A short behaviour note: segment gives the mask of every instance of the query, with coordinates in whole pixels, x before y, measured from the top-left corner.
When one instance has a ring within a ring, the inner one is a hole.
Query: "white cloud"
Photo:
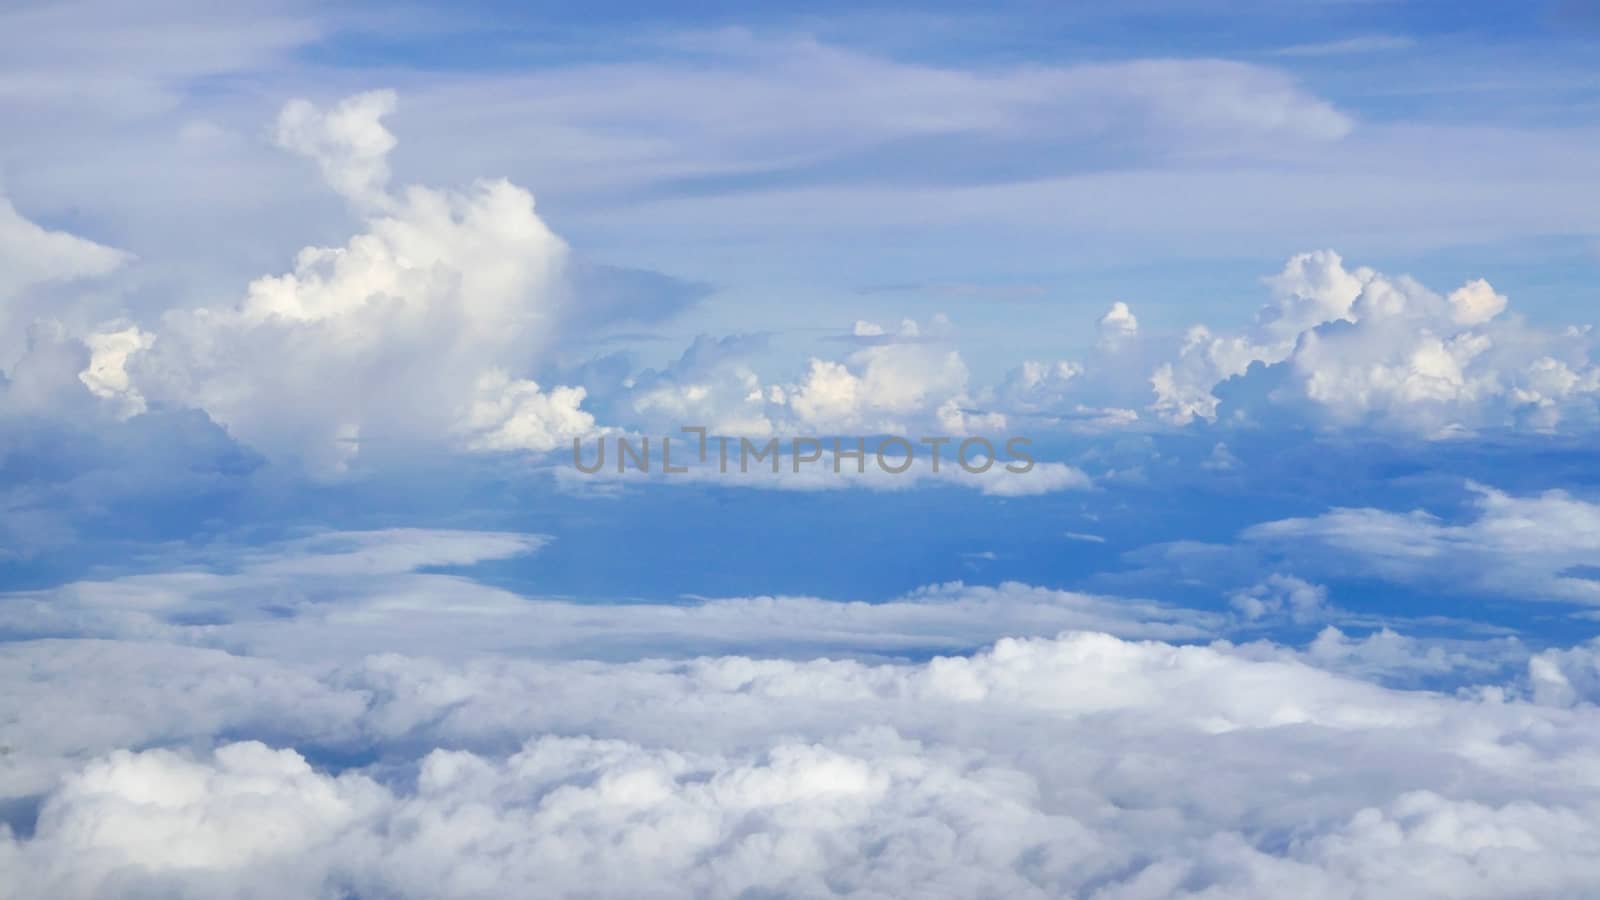
[[[739,335],[719,338],[701,334],[676,360],[659,371],[646,369],[626,382],[630,420],[638,426],[672,434],[685,427],[704,427],[711,434],[754,437],[772,434],[786,417],[782,408],[787,401],[787,392],[782,385],[766,384],[753,367],[750,358],[764,343],[760,337]]]
[[[114,750],[76,764],[46,796],[31,834],[0,837],[0,868],[28,893],[69,898],[139,894],[222,897],[358,895],[475,897],[527,891],[665,896],[900,894],[958,887],[965,895],[1134,897],[1439,896],[1574,895],[1600,877],[1591,853],[1600,798],[1592,787],[1597,711],[1551,709],[1508,699],[1391,690],[1230,647],[1180,647],[1073,632],[1054,639],[1006,640],[973,657],[890,664],[721,657],[677,663],[536,663],[503,658],[455,666],[397,656],[373,657],[324,680],[327,696],[363,697],[353,731],[386,753],[383,765],[333,775],[288,748],[214,738],[193,749]],[[223,697],[172,697],[197,713]]]
[[[1332,556],[1334,566],[1354,565],[1392,581],[1479,590],[1520,599],[1600,604],[1600,581],[1575,571],[1600,557],[1600,506],[1560,490],[1519,497],[1484,486],[1472,485],[1475,519],[1452,525],[1422,510],[1400,513],[1370,508],[1339,508],[1315,517],[1286,519],[1253,526],[1244,532],[1245,539],[1293,552],[1311,562],[1321,554]]]
[[[959,353],[942,344],[898,341],[863,347],[843,362],[812,358],[803,379],[787,390],[788,404],[798,427],[808,429],[808,433],[905,433],[908,420],[937,421],[965,434],[966,421],[940,409],[954,410],[966,402],[968,370]],[[913,321],[902,325],[900,336],[916,338],[922,333]]]
[[[1347,270],[1338,254],[1322,251],[1294,256],[1280,275],[1268,280],[1275,297],[1249,333],[1218,336],[1202,325],[1189,330],[1177,360],[1161,365],[1152,376],[1156,412],[1176,423],[1219,417],[1219,390],[1230,396],[1230,416],[1256,422],[1287,414],[1333,427],[1375,427],[1382,430],[1438,437],[1494,426],[1544,430],[1596,421],[1600,398],[1600,368],[1592,360],[1592,341],[1586,331],[1543,332],[1505,315],[1507,300],[1480,278],[1442,298],[1408,277],[1390,278],[1365,268]]]
[[[311,536],[272,547],[203,555],[211,564],[5,597],[6,633],[103,631],[110,639],[14,640],[0,646],[0,720],[10,722],[0,767],[0,810],[24,828],[0,828],[0,879],[27,897],[484,897],[526,892],[641,896],[890,895],[957,889],[965,895],[1147,897],[1572,896],[1600,878],[1591,852],[1600,811],[1600,707],[1594,707],[1594,657],[1587,645],[1535,655],[1525,679],[1497,680],[1525,651],[1514,641],[1439,643],[1382,631],[1358,639],[1327,628],[1308,646],[1163,643],[1210,638],[1222,617],[1140,602],[1022,586],[939,585],[878,605],[780,597],[603,606],[539,600],[420,569],[535,551],[543,539],[517,534],[400,530]],[[1325,607],[1313,586],[1285,576],[1251,595],[1300,607]],[[1440,672],[1480,679],[1455,695],[1373,685]]]
[[[386,156],[396,145],[396,139],[381,123],[381,119],[394,111],[398,99],[393,91],[381,90],[350,96],[325,112],[304,99],[291,101],[281,110],[276,127],[276,140],[281,147],[313,159],[318,165],[325,181],[337,192],[353,203],[363,206],[382,206],[388,201],[389,170]]]
[[[1321,621],[1327,618],[1330,613],[1327,588],[1290,575],[1275,573],[1248,589],[1236,592],[1229,597],[1229,605],[1248,621],[1281,617],[1300,624]]]
[[[126,253],[65,232],[46,229],[22,216],[7,197],[0,195],[0,311],[21,290],[38,284],[55,281],[70,281],[103,276],[122,266],[131,259]]]
[[[326,113],[301,100],[287,106],[279,123],[279,142],[317,160],[330,184],[364,211],[367,229],[342,247],[310,247],[299,252],[293,272],[256,279],[237,306],[168,311],[154,335],[129,346],[114,334],[93,339],[122,348],[89,377],[99,393],[118,393],[128,408],[148,402],[202,408],[239,440],[274,456],[300,459],[323,471],[342,471],[370,442],[385,447],[461,439],[473,450],[547,449],[568,436],[589,431],[593,420],[579,408],[582,390],[558,387],[548,392],[515,375],[537,360],[567,299],[564,271],[568,248],[536,215],[531,195],[507,181],[479,181],[463,193],[416,186],[390,193],[385,158],[395,141],[380,121],[395,104],[392,94],[381,92],[353,97]]]
[[[752,336],[698,337],[679,359],[658,372],[651,369],[628,381],[628,405],[637,425],[671,433],[682,427],[705,427],[709,433],[733,436],[871,434],[963,435],[998,431],[1007,425],[1001,413],[977,409],[968,389],[969,371],[959,352],[951,346],[952,327],[943,315],[934,315],[926,324],[906,319],[893,331],[871,322],[856,320],[847,339],[861,345],[841,360],[812,356],[796,381],[765,380],[755,369],[750,356],[763,342]]]
[[[1323,628],[1304,651],[1303,658],[1312,665],[1372,680],[1390,680],[1407,681],[1422,676],[1444,675],[1459,679],[1464,673],[1469,678],[1493,677],[1515,665],[1527,665],[1529,649],[1515,637],[1487,640],[1419,639],[1384,627],[1358,639],[1331,625]]]
[[[1063,360],[1050,363],[1027,361],[1010,372],[996,391],[998,403],[1005,409],[1023,412],[1057,410],[1070,403],[1072,395],[1077,391],[1084,369],[1080,364]]]
[[[1303,146],[1339,141],[1355,127],[1351,117],[1275,68],[1219,59],[1144,59],[1075,65],[954,67],[899,60],[799,36],[728,30],[669,35],[670,58],[561,68],[428,86],[417,100],[445,132],[482,128],[491,109],[500,125],[511,123],[515,134],[544,134],[544,142],[527,141],[518,156],[552,178],[568,176],[610,186],[637,185],[702,174],[771,172],[841,158],[887,145],[972,135],[1058,146],[1112,136],[1159,155],[1181,144],[1188,153],[1224,154],[1285,143]]]
[[[1126,302],[1116,300],[1097,321],[1098,340],[1085,363],[1063,360],[1050,362],[1026,361],[1011,371],[995,389],[982,393],[982,398],[1001,412],[1036,420],[1040,417],[1078,432],[1101,432],[1121,429],[1139,422],[1139,413],[1123,404],[1142,404],[1148,398],[1141,389],[1145,371],[1146,341],[1141,339],[1138,320]]]
[[[537,383],[524,379],[513,380],[504,371],[494,370],[480,376],[475,387],[476,397],[459,428],[469,435],[467,449],[492,451],[515,450],[548,451],[598,432],[594,416],[580,408],[585,396],[584,388],[562,386],[545,393]]]
[[[1506,310],[1508,299],[1496,293],[1486,280],[1478,279],[1464,285],[1448,295],[1447,299],[1451,307],[1452,318],[1458,325],[1475,325],[1490,321]]]
[[[90,352],[89,366],[79,374],[79,379],[95,396],[114,401],[119,407],[119,415],[123,418],[143,412],[147,409],[144,398],[130,383],[126,368],[128,360],[133,354],[150,349],[155,337],[133,326],[119,331],[103,331],[92,334],[84,338]]]
[[[1150,379],[1157,397],[1151,408],[1169,421],[1182,424],[1198,419],[1216,419],[1219,400],[1212,393],[1218,384],[1246,372],[1253,363],[1279,363],[1291,353],[1300,334],[1323,323],[1347,319],[1364,286],[1377,276],[1368,268],[1347,272],[1339,255],[1331,251],[1319,251],[1292,256],[1281,273],[1266,280],[1275,300],[1258,312],[1255,330],[1243,335],[1218,336],[1201,324],[1187,331],[1177,360],[1160,365]]]
[[[1296,57],[1322,57],[1367,54],[1405,50],[1416,46],[1416,40],[1403,35],[1371,34],[1312,43],[1298,44],[1275,50],[1274,55]]]
[[[223,556],[224,566],[192,567],[187,571],[74,582],[53,589],[9,595],[0,626],[10,634],[43,637],[70,633],[105,638],[150,639],[241,649],[281,657],[394,652],[430,653],[451,658],[514,649],[521,655],[615,657],[643,647],[665,654],[720,652],[754,646],[770,653],[894,653],[928,649],[963,650],[1006,635],[1051,634],[1072,627],[1131,636],[1188,639],[1209,636],[1220,619],[1147,602],[1038,588],[1010,582],[993,587],[955,583],[933,586],[881,603],[840,603],[812,597],[705,598],[676,605],[605,606],[526,596],[426,569],[517,557],[538,551],[547,540],[541,536],[495,532],[389,529],[323,534]]]
[[[1101,346],[1114,350],[1120,344],[1137,336],[1139,328],[1138,319],[1124,301],[1116,301],[1098,321]]]

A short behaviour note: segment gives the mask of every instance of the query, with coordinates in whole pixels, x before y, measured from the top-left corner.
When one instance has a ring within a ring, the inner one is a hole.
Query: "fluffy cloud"
[[[1515,427],[1548,430],[1569,422],[1593,424],[1600,398],[1600,368],[1592,360],[1592,341],[1586,328],[1546,333],[1504,315],[1508,301],[1480,278],[1442,298],[1408,277],[1391,278],[1365,268],[1348,270],[1337,253],[1321,251],[1292,257],[1281,274],[1268,280],[1275,300],[1259,314],[1254,329],[1239,335],[1216,335],[1201,325],[1188,332],[1176,361],[1161,365],[1150,379],[1157,398],[1151,408],[1175,423],[1219,417],[1219,391],[1230,400],[1229,416],[1250,420],[1268,419],[1286,414],[1337,427],[1375,427],[1387,431],[1436,436],[1489,427]]]
[[[200,408],[248,445],[278,457],[303,459],[324,472],[341,470],[370,442],[382,447],[457,440],[474,449],[545,449],[592,428],[580,390],[557,388],[549,392],[517,375],[536,361],[567,301],[566,246],[536,215],[531,194],[507,181],[480,181],[463,191],[388,187],[386,155],[396,142],[380,120],[395,104],[391,93],[354,96],[326,112],[300,100],[283,109],[277,135],[282,146],[314,159],[327,181],[365,217],[366,229],[341,247],[309,247],[300,252],[290,273],[256,279],[236,306],[170,310],[152,334],[124,331],[90,337],[97,355],[83,379],[98,395],[115,396],[127,412],[151,404]]]
[[[89,364],[79,375],[79,379],[95,396],[119,403],[119,415],[124,418],[146,411],[145,399],[130,382],[126,367],[130,357],[153,346],[153,336],[133,326],[118,331],[100,331],[84,338],[90,352]]]
[[[381,124],[381,119],[394,111],[398,99],[393,91],[375,91],[347,98],[325,112],[306,100],[293,100],[284,107],[277,121],[276,138],[280,146],[316,161],[326,182],[336,191],[352,202],[368,206],[381,206],[388,202],[389,171],[387,157],[397,144],[395,137]]]
[[[901,325],[897,340],[876,340],[842,362],[812,358],[804,377],[787,391],[788,405],[797,424],[811,433],[905,433],[908,420],[933,424],[955,434],[1005,427],[1003,417],[972,415],[963,409],[974,404],[967,392],[969,370],[957,351],[941,343],[920,340],[926,330],[937,335],[947,327],[941,321],[928,330],[911,321]],[[888,335],[882,327],[858,321],[853,332],[858,337],[880,339]]]
[[[1527,661],[1528,678],[1531,694],[1536,701],[1545,704],[1560,706],[1592,705],[1600,702],[1600,642],[1592,641],[1569,648],[1552,648],[1538,653]]]
[[[1007,427],[1004,414],[980,409],[969,387],[969,371],[958,350],[952,346],[953,329],[946,318],[937,314],[927,324],[905,319],[893,330],[869,321],[856,321],[842,341],[860,346],[841,360],[812,356],[794,381],[764,380],[749,357],[766,343],[758,336],[698,337],[679,359],[659,371],[649,370],[629,379],[627,387],[629,421],[669,432],[685,426],[708,428],[709,433],[733,436],[868,434],[908,434],[918,430],[930,435],[961,435],[990,432]]]
[[[505,371],[492,370],[480,376],[475,386],[474,400],[457,429],[468,434],[467,449],[491,451],[518,450],[549,451],[572,440],[599,433],[594,416],[580,408],[586,396],[584,388],[562,386],[545,393],[536,382],[525,379],[512,379]]]
[[[719,338],[703,335],[696,338],[677,360],[660,370],[646,370],[627,379],[627,415],[641,426],[672,432],[684,427],[705,427],[710,434],[738,436],[761,436],[773,433],[781,422],[786,394],[782,386],[765,384],[748,357],[763,347],[762,337],[738,335]]]
[[[332,771],[287,746],[222,740],[194,749],[112,750],[75,765],[45,797],[29,834],[0,837],[0,868],[26,893],[54,896],[492,896],[519,891],[641,896],[894,895],[938,889],[1013,896],[1182,897],[1498,896],[1579,894],[1600,877],[1590,852],[1600,798],[1591,787],[1600,719],[1593,708],[1558,710],[1496,696],[1460,697],[1380,688],[1285,659],[1256,658],[1228,646],[1184,647],[1075,632],[1052,639],[1006,640],[973,657],[890,664],[721,657],[674,663],[536,663],[502,659],[451,666],[400,656],[375,657],[322,679],[324,715],[339,715],[338,697],[363,698],[354,731],[384,750],[383,764]],[[200,723],[215,696],[175,697]]]
[[[1126,302],[1116,301],[1098,321],[1100,340],[1102,347],[1113,349],[1137,336],[1139,329],[1138,320]]]

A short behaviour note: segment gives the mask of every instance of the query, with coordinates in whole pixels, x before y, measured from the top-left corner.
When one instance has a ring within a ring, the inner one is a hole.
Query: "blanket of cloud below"
[[[213,557],[205,564],[6,597],[0,719],[8,723],[0,773],[0,880],[15,897],[277,897],[716,896],[1483,897],[1576,895],[1600,880],[1593,849],[1600,806],[1600,652],[1586,646],[1537,650],[1497,639],[1417,640],[1386,631],[1355,639],[1330,628],[1304,648],[1248,638],[1251,618],[1029,587],[942,585],[870,606],[791,597],[598,606],[518,596],[435,568],[540,552],[546,538],[503,533],[406,530],[319,535]],[[1451,691],[1406,690],[1386,683],[1409,672],[1448,672]]]

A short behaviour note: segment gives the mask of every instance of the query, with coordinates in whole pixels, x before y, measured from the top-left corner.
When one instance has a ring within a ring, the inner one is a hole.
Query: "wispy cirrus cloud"
[[[1417,46],[1416,40],[1405,35],[1371,34],[1320,42],[1297,44],[1273,50],[1272,55],[1284,57],[1324,57],[1358,55],[1408,50]]]

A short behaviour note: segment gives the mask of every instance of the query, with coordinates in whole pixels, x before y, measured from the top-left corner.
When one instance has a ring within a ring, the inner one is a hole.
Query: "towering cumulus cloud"
[[[93,371],[97,393],[114,394],[125,408],[140,409],[144,401],[200,408],[242,441],[275,457],[305,460],[314,470],[337,471],[369,445],[388,448],[451,442],[473,447],[545,450],[594,428],[593,418],[581,410],[582,388],[545,390],[520,376],[541,357],[568,297],[564,275],[568,247],[539,219],[529,192],[504,180],[479,181],[460,191],[422,187],[390,188],[386,155],[396,142],[380,120],[395,106],[393,94],[384,92],[355,96],[326,111],[300,100],[285,107],[276,132],[281,146],[314,159],[327,182],[364,218],[366,229],[341,247],[309,247],[298,253],[292,271],[252,281],[242,301],[226,307],[172,310],[153,332],[97,336],[97,342],[123,351]]]

